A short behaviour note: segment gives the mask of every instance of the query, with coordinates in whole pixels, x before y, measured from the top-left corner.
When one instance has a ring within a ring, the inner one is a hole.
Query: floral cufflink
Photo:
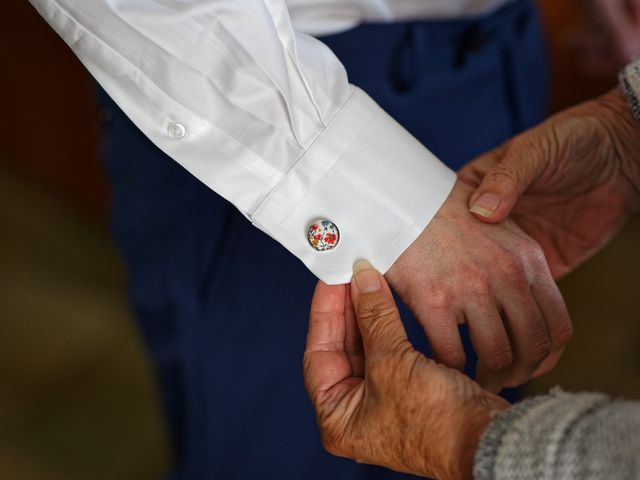
[[[308,239],[309,243],[316,251],[325,252],[335,249],[340,240],[340,233],[338,227],[332,222],[328,220],[321,220],[313,223],[310,227],[308,233]]]

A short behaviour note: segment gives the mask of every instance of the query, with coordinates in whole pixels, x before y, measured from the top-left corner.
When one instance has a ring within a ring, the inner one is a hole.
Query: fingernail
[[[470,212],[475,213],[483,217],[491,217],[495,212],[499,206],[501,201],[498,196],[490,193],[483,193],[473,204],[470,209]]]
[[[354,279],[360,293],[372,293],[380,290],[382,286],[378,272],[368,261],[359,261],[354,267]]]

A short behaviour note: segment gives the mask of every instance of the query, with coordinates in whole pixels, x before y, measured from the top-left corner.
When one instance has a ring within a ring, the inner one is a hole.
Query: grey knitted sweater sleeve
[[[500,414],[493,422],[483,437],[475,459],[474,477],[478,480],[551,480],[640,479],[640,402],[614,401],[601,394],[568,394],[557,389],[548,395],[525,401]]]

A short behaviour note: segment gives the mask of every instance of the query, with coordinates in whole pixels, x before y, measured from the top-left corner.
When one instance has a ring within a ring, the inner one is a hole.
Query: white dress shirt
[[[300,31],[315,35],[321,35],[333,33],[348,29],[365,22],[385,22],[415,19],[438,19],[455,18],[482,14],[505,4],[510,0],[286,0],[294,26]]]
[[[30,0],[121,108],[157,146],[213,190],[234,204],[254,225],[276,239],[326,283],[347,283],[355,261],[366,258],[384,273],[425,228],[450,193],[457,177],[362,91],[349,84],[343,66],[323,43],[295,29],[285,0]],[[502,3],[498,0],[290,0],[290,7],[302,24],[311,24],[314,13],[328,21],[315,23],[315,29],[334,32],[339,24],[437,14],[473,12]],[[340,240],[335,249],[321,253],[312,247],[307,236],[310,225],[326,218],[339,228]]]

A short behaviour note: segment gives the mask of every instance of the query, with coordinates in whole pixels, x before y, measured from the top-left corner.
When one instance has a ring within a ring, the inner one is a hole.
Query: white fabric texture
[[[447,19],[471,16],[487,13],[507,3],[512,0],[287,0],[293,23],[298,30],[315,35],[321,35],[335,33],[366,22],[388,22],[415,19]]]
[[[202,182],[235,205],[246,217],[303,261],[312,272],[329,284],[349,282],[354,262],[366,258],[384,273],[423,230],[445,200],[455,182],[456,176],[374,103],[364,92],[349,84],[342,64],[322,42],[294,30],[285,0],[29,0],[63,38],[101,85],[148,138]],[[334,221],[342,233],[339,246],[330,252],[317,252],[308,244],[306,233],[311,222],[323,219]],[[176,138],[176,133],[175,123],[184,128],[184,138]]]

